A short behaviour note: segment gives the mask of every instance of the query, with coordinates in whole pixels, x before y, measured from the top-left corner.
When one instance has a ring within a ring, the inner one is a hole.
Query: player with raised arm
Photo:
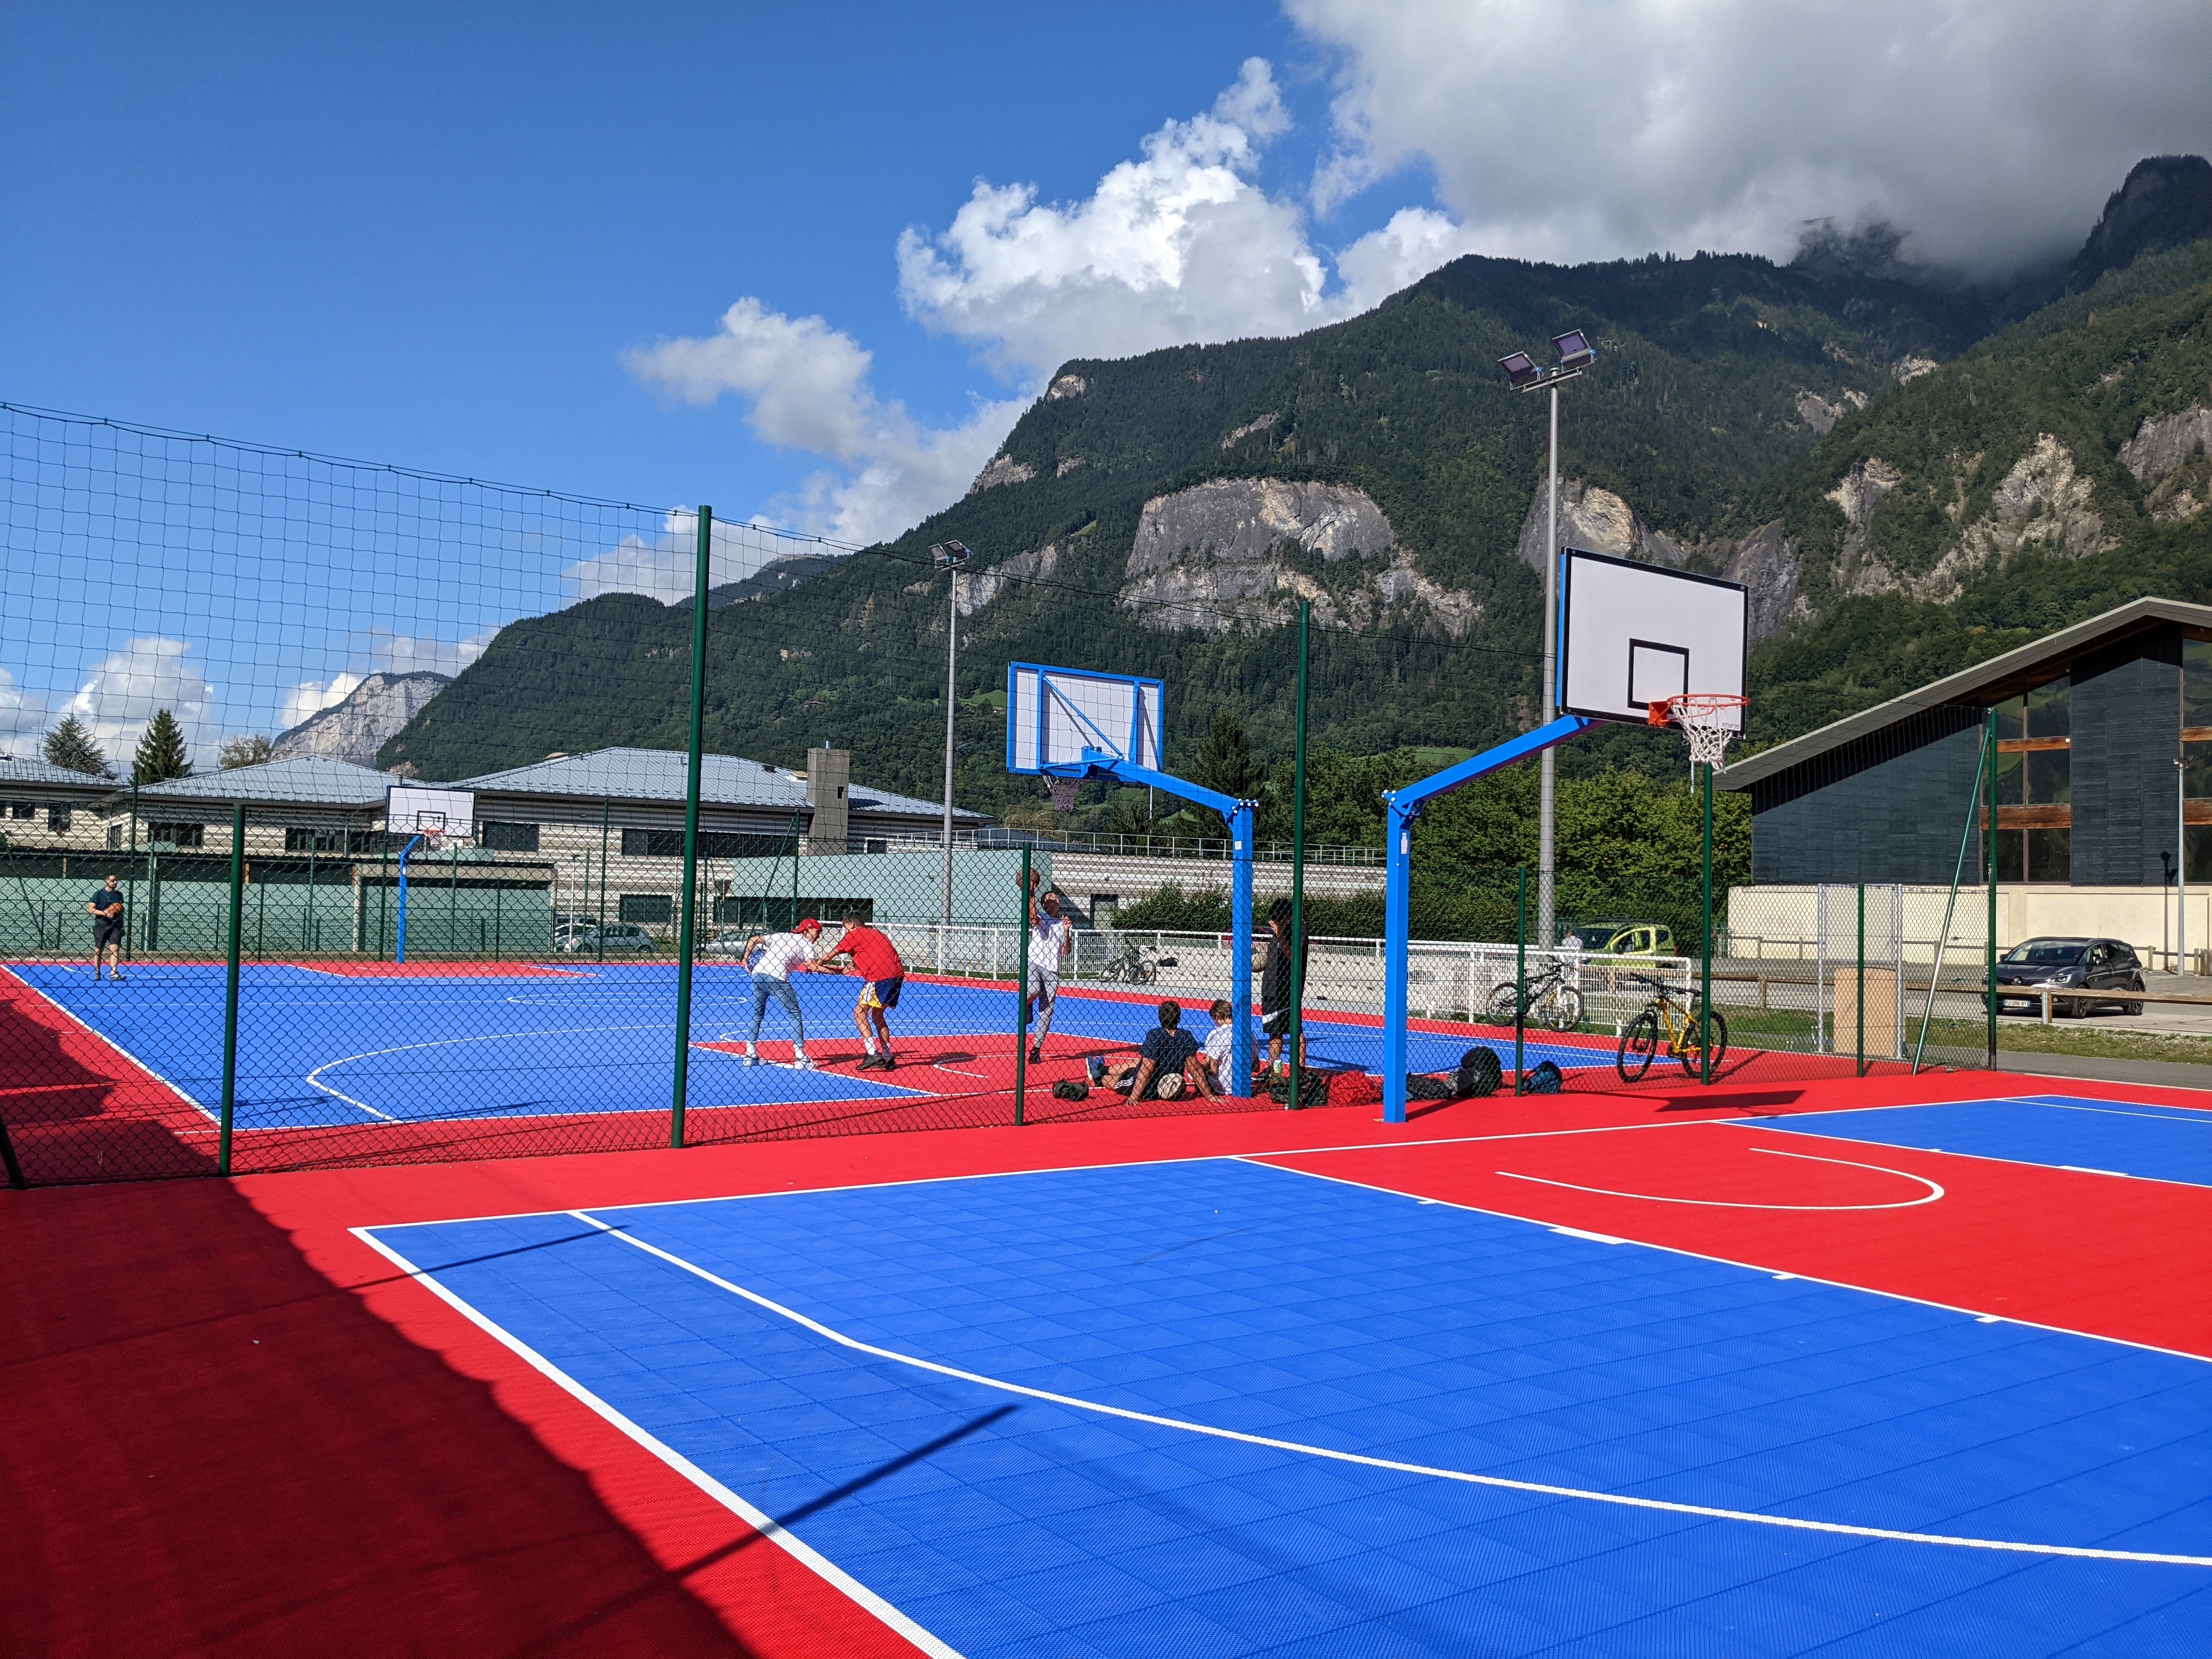
[[[868,924],[867,918],[855,912],[844,917],[842,933],[835,948],[823,960],[825,964],[842,959],[862,982],[854,1017],[866,1052],[855,1069],[895,1069],[897,1063],[891,1049],[887,1014],[899,1004],[904,974],[903,960],[888,937]]]
[[[1042,1061],[1044,1040],[1049,1034],[1062,966],[1073,943],[1073,924],[1060,914],[1060,901],[1056,892],[1036,893],[1042,872],[1032,872],[1030,905],[1030,930],[1027,996],[1036,1015],[1036,1025],[1028,1057],[1031,1064]]]
[[[789,933],[750,935],[744,953],[751,975],[751,1019],[744,1050],[744,1065],[758,1065],[757,1040],[766,1004],[773,997],[787,1012],[795,1028],[794,1065],[798,1069],[813,1069],[806,1053],[803,1015],[798,996],[788,977],[793,972],[812,971],[816,965],[821,922],[811,917],[799,921]]]

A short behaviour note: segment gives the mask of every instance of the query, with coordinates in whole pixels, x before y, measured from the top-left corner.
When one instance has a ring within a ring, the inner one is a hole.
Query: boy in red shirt
[[[887,1020],[888,1011],[898,1006],[904,973],[903,961],[889,938],[867,924],[866,918],[855,913],[844,918],[843,932],[830,959],[844,958],[863,982],[854,1018],[867,1052],[855,1069],[896,1069]]]

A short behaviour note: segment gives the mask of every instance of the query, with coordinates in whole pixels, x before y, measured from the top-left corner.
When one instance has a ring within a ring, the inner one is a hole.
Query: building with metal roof
[[[1997,725],[1997,878],[2001,884],[2150,888],[2172,883],[2182,856],[2190,882],[2212,879],[2212,607],[2153,598],[2138,599],[1724,768],[1716,785],[1752,796],[1753,878],[1758,884],[1891,883],[1941,885],[1952,880],[1968,823],[1981,825],[1976,781],[1988,721]],[[1970,843],[1964,878],[1983,880],[1978,833]]]

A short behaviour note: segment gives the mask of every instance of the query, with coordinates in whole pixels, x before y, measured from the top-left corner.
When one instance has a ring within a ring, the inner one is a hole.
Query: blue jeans
[[[796,1043],[802,1048],[805,1041],[803,1014],[796,991],[787,981],[764,975],[753,975],[751,978],[751,1022],[747,1041],[749,1045],[757,1042],[763,1012],[771,996],[777,1000],[788,1015],[796,1030]]]

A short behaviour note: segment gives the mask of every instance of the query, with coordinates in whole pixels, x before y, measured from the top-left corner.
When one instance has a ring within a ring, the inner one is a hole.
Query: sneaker
[[[894,1055],[886,1051],[881,1057],[879,1069],[886,1071],[896,1068],[897,1063]]]
[[[1104,1073],[1104,1065],[1102,1058],[1093,1054],[1085,1060],[1086,1071],[1091,1082],[1094,1086],[1103,1084]]]
[[[816,1069],[814,1062],[805,1055],[800,1054],[796,1056],[793,1063],[794,1069],[809,1070]]]
[[[749,1047],[744,1055],[741,1063],[745,1067],[756,1066],[760,1063],[757,1052]]]
[[[855,1070],[887,1069],[889,1063],[885,1058],[876,1054],[872,1053],[867,1054],[858,1062]]]
[[[1042,1063],[1044,1058],[1041,1044],[1035,1044],[1030,1048],[1027,1058],[1029,1062],[1032,1064]]]

